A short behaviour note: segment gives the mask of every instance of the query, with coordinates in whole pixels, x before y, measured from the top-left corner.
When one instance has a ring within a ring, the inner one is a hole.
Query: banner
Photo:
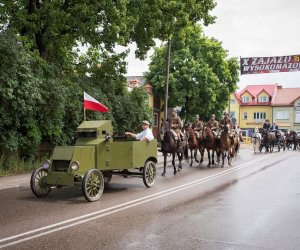
[[[241,75],[246,74],[272,73],[287,72],[300,71],[300,55],[292,55],[290,56],[286,56],[264,57],[257,57],[245,58],[241,58],[240,63]]]

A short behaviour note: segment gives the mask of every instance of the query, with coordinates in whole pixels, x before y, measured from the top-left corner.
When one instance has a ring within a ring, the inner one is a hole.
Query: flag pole
[[[86,121],[86,109],[84,107],[84,121]]]

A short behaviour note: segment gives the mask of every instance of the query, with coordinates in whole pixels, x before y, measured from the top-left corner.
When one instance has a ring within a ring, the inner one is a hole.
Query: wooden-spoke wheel
[[[91,169],[85,173],[82,183],[82,188],[83,194],[86,200],[90,202],[92,202],[98,200],[101,196],[103,192],[104,188],[104,179],[102,174],[99,170],[95,169]]]
[[[30,183],[30,184],[32,192],[38,197],[46,197],[49,193],[51,190],[50,184],[49,186],[46,181],[46,176],[47,176],[49,172],[48,170],[41,167],[32,172]]]
[[[152,161],[147,161],[145,164],[143,171],[143,181],[146,187],[152,187],[154,185],[156,177],[156,164]]]

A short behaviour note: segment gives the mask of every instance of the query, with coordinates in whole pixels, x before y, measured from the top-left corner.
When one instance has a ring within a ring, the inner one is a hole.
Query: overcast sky
[[[300,54],[300,0],[217,0],[217,6],[212,13],[217,17],[216,23],[204,28],[204,32],[206,36],[215,38],[223,43],[223,47],[228,51],[230,57],[250,57],[279,56],[296,55]],[[250,75],[242,75],[238,84],[240,89],[249,84],[270,84],[277,83],[285,87],[300,87],[300,71],[296,72],[282,73],[273,73]],[[134,60],[134,53],[130,53],[128,60],[128,75],[141,75],[148,70],[148,65],[150,60],[149,56],[145,61]],[[151,55],[151,50],[147,55]]]

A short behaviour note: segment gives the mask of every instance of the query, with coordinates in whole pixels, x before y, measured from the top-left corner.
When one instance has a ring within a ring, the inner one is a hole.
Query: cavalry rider
[[[178,141],[179,146],[183,140],[183,136],[181,130],[182,126],[182,122],[180,118],[177,113],[177,110],[178,109],[174,108],[171,110],[171,114],[168,120],[169,120],[170,128],[172,130],[170,130],[174,135],[176,141]]]
[[[217,138],[217,130],[219,126],[218,122],[215,120],[215,116],[216,115],[212,114],[210,119],[206,124],[206,126],[210,128],[213,133],[214,137]]]
[[[232,145],[234,142],[234,138],[235,136],[232,130],[233,129],[233,125],[232,121],[229,116],[227,112],[225,110],[224,115],[224,116],[220,121],[219,125],[221,129],[228,124],[229,124],[229,136],[231,140]]]
[[[233,127],[234,132],[235,134],[239,139],[239,141],[243,142],[243,138],[241,133],[241,129],[240,129],[238,124],[236,123],[238,122],[234,122]]]
[[[267,129],[265,130],[269,131],[271,126],[268,119],[266,119],[264,124],[263,125],[263,129]]]
[[[202,132],[203,128],[203,121],[201,121],[199,116],[198,113],[195,117],[195,119],[192,125],[192,129],[193,129],[196,135],[196,138],[199,138],[199,134],[201,130]]]

